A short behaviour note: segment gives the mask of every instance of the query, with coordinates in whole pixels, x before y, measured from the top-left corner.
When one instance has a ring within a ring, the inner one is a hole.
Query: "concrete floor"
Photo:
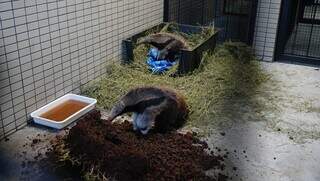
[[[226,167],[225,171],[234,180],[247,180],[251,181],[262,180],[298,181],[302,180],[315,181],[320,181],[320,78],[320,74],[319,67],[310,67],[298,65],[275,63],[263,63],[263,68],[273,76],[273,80],[265,85],[255,98],[265,103],[265,110],[253,116],[245,116],[233,119],[244,119],[240,121],[229,120],[233,123],[227,126],[218,128],[213,128],[213,134],[205,138],[213,148],[217,147],[224,152],[230,153],[226,161]],[[21,172],[25,170],[23,160],[28,159],[32,159],[47,148],[50,139],[54,136],[59,133],[55,131],[41,127],[28,126],[9,137],[9,141],[5,142],[0,142],[0,180],[18,180],[21,176]],[[32,144],[32,140],[39,137],[44,140],[32,147],[28,146]],[[55,180],[53,176],[46,180]],[[31,180],[37,180],[35,176]],[[32,178],[24,178],[28,181]],[[216,148],[215,152],[220,152]]]
[[[268,181],[272,180],[283,181],[299,181],[303,180],[314,181],[320,181],[320,84],[320,70],[316,67],[308,67],[304,66],[278,63],[265,63],[263,68],[273,75],[273,80],[265,85],[260,93],[257,94],[257,98],[265,103],[265,111],[241,121],[233,121],[232,125],[225,128],[219,128],[220,132],[226,133],[224,137],[220,134],[214,134],[208,137],[208,141],[214,147],[218,147],[222,150],[227,149],[231,154],[227,161],[227,169],[228,175],[233,176],[234,180],[243,180],[254,181],[259,180]],[[239,168],[235,173],[232,169],[232,167]]]

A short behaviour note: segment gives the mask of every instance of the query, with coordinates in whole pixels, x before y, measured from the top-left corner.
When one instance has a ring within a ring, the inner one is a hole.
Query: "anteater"
[[[183,37],[169,33],[155,33],[157,34],[152,34],[145,37],[141,38],[138,40],[137,44],[150,44],[155,47],[159,50],[159,53],[157,59],[160,60],[166,59],[173,60],[175,55],[182,49],[189,49],[189,47]]]
[[[108,120],[111,121],[120,115],[129,112],[133,112],[133,129],[139,131],[143,134],[147,134],[153,126],[156,130],[160,132],[164,132],[169,130],[172,128],[178,128],[182,126],[186,120],[189,112],[186,102],[183,96],[171,89],[163,87],[139,87],[131,90],[118,101],[112,109]]]

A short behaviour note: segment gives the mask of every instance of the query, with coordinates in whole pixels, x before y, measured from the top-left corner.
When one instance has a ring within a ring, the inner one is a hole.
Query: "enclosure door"
[[[301,9],[300,7],[299,14],[299,22],[304,23],[311,24],[315,24],[319,25],[320,23],[320,0],[301,0],[300,3]]]
[[[296,59],[300,59],[307,63],[320,63],[320,53],[320,0],[284,0],[282,6],[280,21],[280,26],[278,34],[278,40],[277,44],[278,54],[280,57],[287,56],[291,56]]]

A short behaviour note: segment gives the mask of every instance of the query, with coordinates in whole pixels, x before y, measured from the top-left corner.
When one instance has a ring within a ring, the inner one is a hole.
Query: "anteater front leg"
[[[168,99],[164,99],[160,104],[151,106],[146,108],[143,112],[141,116],[140,118],[140,116],[136,119],[137,121],[137,126],[141,133],[146,135],[155,123],[155,119],[165,110],[168,109],[169,104],[168,103]]]
[[[139,113],[134,112],[132,117],[133,121],[132,124],[133,122],[133,130],[136,131],[138,129],[137,124],[137,120],[139,116],[142,116],[138,114]]]

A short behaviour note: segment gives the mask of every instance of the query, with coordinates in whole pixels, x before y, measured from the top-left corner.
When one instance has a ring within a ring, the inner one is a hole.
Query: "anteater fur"
[[[185,49],[189,49],[189,47],[183,37],[174,34],[166,33],[155,33],[157,34],[152,34],[145,37],[141,38],[138,40],[137,44],[149,44],[157,48],[160,52],[157,58],[160,59],[173,59],[175,54],[177,54],[180,50]]]
[[[178,128],[182,126],[185,122],[187,118],[189,111],[186,103],[183,96],[171,89],[163,87],[139,87],[129,91],[129,92],[120,99],[112,109],[109,121],[111,121],[115,118],[120,115],[128,112],[132,112],[138,115],[142,116],[143,121],[149,125],[147,131],[141,133],[147,133],[153,125],[156,130],[162,132],[169,130],[171,128]],[[147,128],[142,128],[140,129],[138,124],[138,130],[143,131]]]

